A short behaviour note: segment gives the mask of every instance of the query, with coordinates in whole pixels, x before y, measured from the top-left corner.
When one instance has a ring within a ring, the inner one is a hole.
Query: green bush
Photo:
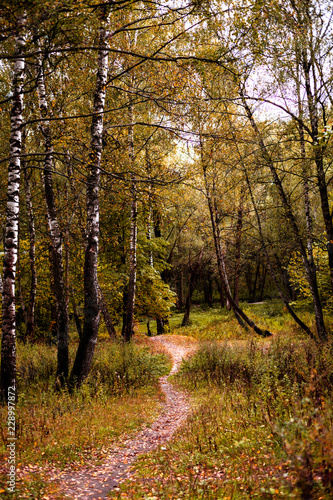
[[[239,380],[247,385],[252,385],[253,378],[257,376],[255,369],[254,359],[249,358],[240,351],[235,350],[225,344],[220,345],[212,342],[210,343],[204,343],[199,349],[196,354],[186,361],[183,361],[180,371],[180,377],[184,377],[191,384],[196,387],[202,383],[212,382],[216,384],[232,384]]]
[[[88,381],[89,386],[98,390],[98,385],[102,384],[107,392],[114,394],[128,393],[137,388],[156,383],[159,377],[168,372],[168,362],[167,357],[163,354],[154,354],[150,352],[148,348],[135,346],[134,344],[115,343],[109,344],[108,349],[100,350],[95,357]]]
[[[269,347],[262,346],[253,341],[249,342],[245,347],[238,347],[230,346],[226,343],[220,344],[216,342],[204,343],[192,357],[182,363],[179,376],[186,382],[195,387],[203,383],[226,384],[232,384],[238,381],[245,387],[260,386],[265,378],[265,384],[279,384],[291,386],[297,385],[300,395],[304,393],[305,387],[311,382],[314,372],[317,376],[316,397],[321,397],[333,390],[333,343],[325,346],[319,346],[311,340],[298,341],[294,343],[277,337]]]
[[[102,390],[110,394],[117,394],[128,393],[140,387],[153,385],[161,375],[166,374],[169,368],[168,358],[163,354],[153,354],[148,348],[132,344],[101,342],[96,349],[91,370],[87,380],[86,388],[93,396]],[[41,390],[46,390],[56,384],[57,354],[55,346],[46,346],[42,344],[19,344],[17,359],[18,387],[18,393],[29,391],[31,387],[37,387]],[[70,346],[70,360],[74,359],[75,353],[74,346]]]

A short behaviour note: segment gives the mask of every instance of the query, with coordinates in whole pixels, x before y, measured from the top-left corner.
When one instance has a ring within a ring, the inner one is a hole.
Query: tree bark
[[[25,13],[18,18],[17,25],[17,33],[15,39],[15,49],[17,57],[14,62],[13,77],[13,93],[10,120],[10,157],[8,169],[6,224],[4,242],[3,275],[2,314],[1,374],[1,399],[7,401],[10,387],[16,395],[16,332],[15,309],[15,286],[18,240],[19,206],[19,193],[20,185],[22,134],[23,108],[23,87],[25,72],[25,59],[23,55],[25,48],[25,41],[23,32],[25,20]]]
[[[136,289],[137,267],[137,188],[133,170],[135,157],[134,148],[133,125],[133,109],[131,104],[129,110],[130,118],[130,123],[128,140],[129,142],[129,158],[132,171],[131,180],[131,201],[130,224],[130,240],[129,263],[129,280],[127,292],[127,298],[126,309],[123,322],[122,335],[126,342],[130,341],[134,333],[134,323],[135,301]]]
[[[37,85],[39,101],[40,114],[43,119],[40,125],[44,140],[45,157],[43,173],[45,198],[47,209],[47,217],[49,232],[51,243],[50,247],[52,255],[52,272],[57,318],[56,323],[57,345],[57,375],[62,385],[67,381],[69,366],[68,341],[68,330],[69,326],[68,305],[66,298],[66,290],[64,280],[62,237],[58,220],[53,184],[53,152],[52,135],[49,121],[46,119],[49,113],[46,92],[43,66],[41,56],[37,63]]]
[[[98,68],[96,85],[94,97],[93,115],[91,129],[90,161],[89,166],[90,170],[87,181],[86,205],[87,209],[87,244],[85,253],[84,274],[84,326],[70,378],[70,385],[80,386],[89,373],[97,339],[100,316],[100,309],[97,273],[99,237],[99,211],[100,164],[103,144],[102,140],[103,132],[103,113],[105,105],[106,89],[108,70],[108,58],[107,43],[108,33],[106,29],[108,19],[106,8],[103,8],[99,37]]]
[[[28,308],[27,312],[26,333],[27,340],[33,342],[35,335],[35,309],[37,285],[36,255],[36,237],[34,216],[31,196],[30,181],[28,171],[25,164],[23,164],[23,168],[25,189],[26,208],[28,217],[29,239],[29,261],[31,277],[29,300]]]

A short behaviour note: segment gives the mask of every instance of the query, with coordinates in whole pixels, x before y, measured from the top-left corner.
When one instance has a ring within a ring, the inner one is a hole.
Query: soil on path
[[[177,389],[168,382],[168,376],[160,377],[160,384],[165,396],[165,402],[163,410],[155,422],[150,426],[137,433],[134,437],[124,440],[120,445],[111,447],[103,464],[87,467],[83,467],[74,472],[66,469],[53,474],[48,480],[60,483],[60,488],[63,494],[74,500],[96,500],[105,498],[108,493],[120,483],[131,476],[130,467],[139,455],[155,449],[160,445],[169,440],[182,423],[187,417],[191,409],[191,404],[186,393]],[[182,360],[195,350],[196,346],[186,337],[167,335],[152,337],[150,341],[161,343],[172,356],[173,365],[169,376],[177,372]]]

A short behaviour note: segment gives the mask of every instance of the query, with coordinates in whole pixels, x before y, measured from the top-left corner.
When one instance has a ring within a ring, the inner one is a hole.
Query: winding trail
[[[131,438],[123,441],[120,446],[111,447],[105,460],[102,464],[88,467],[83,467],[74,472],[69,470],[59,471],[48,480],[58,482],[62,493],[73,500],[97,500],[106,498],[107,493],[131,475],[130,467],[139,455],[153,450],[170,439],[175,432],[190,413],[191,405],[185,392],[178,390],[168,382],[168,376],[162,376],[160,380],[160,386],[166,397],[164,407],[160,415],[151,426],[144,429]],[[196,349],[196,345],[184,337],[167,335],[152,337],[150,341],[161,343],[172,356],[173,366],[169,376],[177,372],[182,360]]]

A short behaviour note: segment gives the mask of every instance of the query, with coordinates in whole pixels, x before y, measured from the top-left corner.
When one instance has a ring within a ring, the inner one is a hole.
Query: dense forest
[[[24,361],[16,362],[19,349],[42,349],[51,364],[54,390],[74,398],[96,370],[96,343],[101,334],[115,350],[124,348],[135,359],[134,337],[172,334],[175,317],[182,328],[189,327],[198,309],[226,314],[235,331],[252,342],[270,341],[280,330],[267,320],[271,308],[278,303],[289,332],[288,347],[299,337],[322,356],[330,350],[333,300],[332,140],[333,130],[332,101],[332,3],[328,0],[253,0],[140,1],[136,0],[0,0],[1,187],[0,214],[3,236],[1,279],[2,298],[1,401],[8,404],[9,388],[15,388],[16,401],[24,394]],[[307,480],[300,478],[300,498],[312,498]],[[322,481],[325,487],[332,483],[333,458],[325,458],[330,478]],[[198,368],[183,365],[183,378],[194,376]],[[256,314],[255,303],[268,303]],[[327,388],[333,383],[332,371],[326,381]],[[43,365],[41,350],[35,364]],[[154,354],[157,366],[164,355]],[[325,375],[331,363],[326,357]]]

